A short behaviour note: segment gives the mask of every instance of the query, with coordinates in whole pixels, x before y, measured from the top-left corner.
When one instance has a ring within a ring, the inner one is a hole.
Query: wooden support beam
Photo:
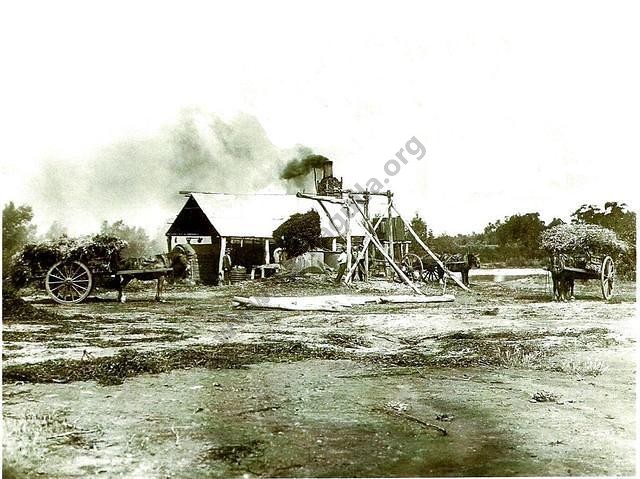
[[[350,193],[357,196],[388,196],[389,192],[375,192],[367,190],[362,191],[345,189],[347,190],[341,190],[341,193],[346,194]]]
[[[358,212],[361,214],[365,224],[364,232],[378,250],[396,272],[401,279],[418,294],[423,295],[425,294],[416,287],[395,262],[386,252],[383,245],[380,243],[375,234],[375,229],[362,210],[357,203],[354,203]],[[367,228],[368,227],[373,233],[368,233]]]
[[[335,223],[330,213],[327,208],[324,204],[322,200],[318,199],[317,200],[318,202],[325,213],[331,224],[335,230],[338,235],[344,240],[346,239],[344,234],[343,235],[338,227]]]
[[[388,213],[387,217],[388,219],[388,227],[389,255],[393,261],[395,254],[394,241],[394,236],[392,216],[392,195],[390,190],[387,191],[388,205]]]
[[[321,201],[325,201],[336,204],[344,204],[345,200],[340,198],[329,196],[312,195],[304,193],[297,193],[296,196],[300,198],[312,199],[314,200]]]
[[[406,284],[413,289],[416,293],[420,295],[424,295],[424,293],[417,288],[404,273],[393,260],[385,251],[383,246],[379,243],[377,239],[368,232],[369,231],[364,230],[365,235],[367,236],[380,252],[383,256],[396,272],[403,281]]]
[[[226,237],[221,237],[220,240],[220,244],[219,265],[218,273],[219,275],[219,281],[222,281],[224,277],[223,270],[223,257],[225,253],[226,249]]]
[[[265,264],[270,264],[270,243],[269,239],[265,239]]]
[[[409,231],[413,236],[418,244],[430,255],[443,270],[448,277],[449,277],[465,291],[471,291],[468,287],[463,284],[457,277],[453,276],[451,272],[448,270],[444,264],[428,247],[419,237],[411,226],[402,216],[394,205],[392,205],[392,208],[401,219]]]
[[[369,280],[369,261],[368,246],[365,248],[363,248],[364,254],[364,280],[367,281]],[[364,214],[367,220],[370,221],[369,216],[369,206],[370,198],[368,194],[366,194],[364,200],[364,207],[363,205]],[[377,228],[377,226],[374,227]],[[375,229],[374,232],[375,234]]]
[[[351,270],[352,262],[352,248],[351,225],[351,214],[350,207],[351,199],[349,195],[345,204],[346,216],[346,243],[347,263],[346,267],[348,272]]]
[[[349,270],[346,279],[347,284],[351,282],[354,274],[357,268],[358,264],[363,258],[368,260],[368,249],[371,243],[371,239],[367,237],[364,241],[362,250],[359,253],[357,257],[355,262]],[[382,220],[382,217],[380,217],[377,222],[374,226],[374,231],[378,227]],[[365,262],[365,268],[368,264],[368,261]],[[365,271],[367,275],[369,271]],[[364,279],[368,279],[368,276]]]

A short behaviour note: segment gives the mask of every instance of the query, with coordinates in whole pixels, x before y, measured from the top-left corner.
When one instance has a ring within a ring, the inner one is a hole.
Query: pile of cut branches
[[[541,247],[550,253],[562,253],[570,255],[590,256],[603,255],[612,255],[616,256],[627,252],[629,247],[624,241],[619,240],[613,231],[597,225],[589,224],[561,224],[544,231],[541,236]]]
[[[11,271],[11,279],[14,286],[18,288],[22,287],[32,278],[43,274],[58,261],[82,261],[93,271],[106,271],[115,270],[121,258],[120,253],[129,245],[126,241],[111,235],[99,234],[91,237],[72,238],[64,237],[39,243],[28,244],[12,258]]]

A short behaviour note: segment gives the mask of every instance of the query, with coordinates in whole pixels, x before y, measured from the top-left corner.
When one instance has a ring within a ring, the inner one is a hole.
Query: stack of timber
[[[280,297],[241,297],[237,296],[233,298],[234,306],[261,309],[275,309],[297,311],[341,311],[356,305],[391,303],[431,303],[452,302],[456,298],[452,295],[427,296],[409,295],[392,295],[388,296],[370,295],[357,296],[349,295],[326,295],[324,296]]]

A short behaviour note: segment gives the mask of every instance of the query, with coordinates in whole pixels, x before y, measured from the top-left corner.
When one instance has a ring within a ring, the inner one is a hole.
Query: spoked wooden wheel
[[[421,258],[414,254],[410,253],[402,257],[401,265],[401,269],[407,276],[411,281],[420,281],[423,277],[423,264]]]
[[[61,261],[52,266],[47,273],[45,279],[45,285],[47,293],[51,296],[53,300],[61,304],[74,304],[79,303],[86,299],[91,291],[93,284],[92,275],[87,266],[80,261],[66,262]]]
[[[611,257],[607,255],[603,260],[601,268],[601,279],[602,293],[605,300],[609,300],[613,295],[614,284],[615,274],[615,266]]]
[[[435,282],[439,281],[440,277],[438,273],[438,267],[436,266],[431,266],[426,269],[425,270],[423,276],[424,280],[430,282]]]

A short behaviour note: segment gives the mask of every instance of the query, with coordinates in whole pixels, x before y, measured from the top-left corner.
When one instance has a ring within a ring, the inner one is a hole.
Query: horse
[[[442,262],[449,271],[454,272],[460,272],[462,275],[462,282],[465,286],[469,286],[469,270],[473,268],[480,268],[480,260],[479,256],[473,253],[464,254],[442,255]],[[444,277],[444,271],[437,263],[431,263],[427,265],[427,269],[431,271],[431,268],[437,274],[438,280],[442,280]]]
[[[157,280],[155,301],[163,302],[162,294],[164,291],[165,281],[168,277],[170,280],[185,279],[189,276],[190,270],[190,260],[193,255],[192,250],[186,248],[182,245],[178,245],[168,254],[160,254],[150,258],[131,258],[123,260],[119,266],[119,270],[141,270],[135,272],[116,275],[117,288],[118,294],[118,302],[123,303],[127,300],[124,291],[125,287],[134,279],[145,281]],[[173,271],[165,271],[169,268]]]
[[[565,270],[566,263],[569,258],[567,255],[557,252],[551,254],[549,270],[552,276],[553,292],[553,297],[554,301],[565,301],[575,299],[574,292],[575,278],[572,272]]]

